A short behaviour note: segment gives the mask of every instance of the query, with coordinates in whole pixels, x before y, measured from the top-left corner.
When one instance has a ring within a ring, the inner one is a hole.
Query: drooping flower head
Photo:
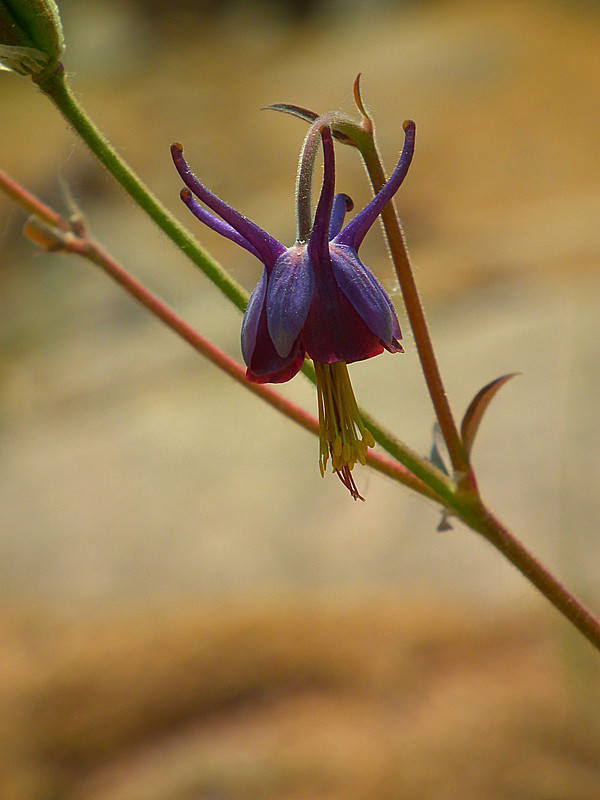
[[[364,425],[352,390],[346,364],[379,355],[384,349],[392,353],[402,352],[400,327],[392,303],[376,278],[358,257],[358,250],[367,232],[400,186],[408,170],[414,149],[415,125],[411,122],[404,123],[405,142],[398,164],[387,182],[369,204],[344,227],[345,214],[353,208],[352,200],[345,194],[335,194],[335,174],[333,141],[330,127],[317,120],[312,127],[320,133],[323,151],[323,182],[312,225],[305,238],[301,229],[297,240],[289,249],[210,192],[192,173],[184,160],[181,145],[175,142],[171,148],[174,163],[187,188],[181,191],[182,200],[203,223],[247,250],[264,264],[262,275],[248,302],[241,329],[241,347],[249,381],[278,383],[289,380],[299,371],[306,355],[313,360],[316,372],[320,423],[320,467],[323,474],[330,456],[333,468],[356,500],[360,496],[350,472],[356,462],[366,463],[367,447],[375,446],[372,436]]]

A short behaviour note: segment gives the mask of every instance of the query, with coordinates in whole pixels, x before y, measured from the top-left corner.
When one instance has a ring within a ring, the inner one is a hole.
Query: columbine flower
[[[330,127],[321,128],[324,163],[323,183],[308,241],[298,241],[288,249],[205,188],[189,169],[182,155],[182,146],[176,142],[171,148],[174,163],[187,188],[181,191],[181,198],[195,216],[208,226],[252,253],[265,266],[261,278],[251,295],[242,323],[241,345],[249,382],[286,382],[300,370],[306,354],[313,360],[316,372],[320,429],[320,470],[323,475],[330,456],[334,470],[355,499],[361,498],[351,473],[356,462],[366,463],[367,448],[375,446],[372,435],[364,426],[349,379],[347,364],[377,355],[385,349],[392,353],[402,352],[400,327],[391,301],[375,277],[359,259],[357,252],[366,234],[384,207],[396,192],[408,171],[414,147],[415,125],[405,122],[405,143],[398,165],[385,185],[369,204],[343,228],[345,213],[353,208],[352,200],[345,194],[335,194],[334,150]],[[193,197],[192,193],[218,216],[212,214]]]

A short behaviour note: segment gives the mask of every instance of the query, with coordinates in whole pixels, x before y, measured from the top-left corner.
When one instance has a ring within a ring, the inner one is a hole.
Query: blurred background
[[[496,552],[460,525],[442,535],[438,508],[364,469],[355,476],[366,503],[353,503],[335,477],[318,475],[316,440],[226,378],[140,309],[101,273],[72,258],[37,253],[21,234],[25,215],[0,195],[0,795],[19,800],[224,800],[228,798],[374,798],[576,800],[600,796],[599,668],[591,650]],[[248,254],[200,227],[179,202],[180,183],[169,157],[169,142],[183,141],[189,163],[209,187],[284,243],[294,240],[294,181],[304,123],[260,108],[275,102],[353,113],[352,84],[358,71],[388,171],[399,156],[404,118],[417,120],[415,161],[397,199],[451,404],[459,417],[481,385],[506,372],[521,372],[494,400],[480,432],[474,454],[483,496],[520,539],[591,608],[600,608],[599,470],[600,135],[600,4],[593,2],[315,2],[64,0],[60,4],[67,45],[64,61],[74,91],[93,119],[157,195],[248,290],[258,281],[259,267]],[[61,209],[60,175],[67,180],[97,240],[206,335],[239,359],[239,314],[125,197],[36,88],[15,74],[0,75],[0,166],[49,204]],[[354,365],[350,371],[359,402],[417,450],[429,452],[433,415],[381,232],[374,226],[360,253],[393,297],[403,327],[406,353]],[[357,153],[337,147],[337,185],[361,207],[370,197]],[[300,375],[282,390],[314,412],[314,389]]]

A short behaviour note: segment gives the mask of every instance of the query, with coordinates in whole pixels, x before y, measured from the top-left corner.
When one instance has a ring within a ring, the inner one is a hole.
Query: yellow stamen
[[[375,444],[372,435],[365,427],[358,408],[345,362],[324,363],[314,362],[316,374],[319,416],[319,433],[320,443],[319,464],[321,475],[324,475],[329,457],[331,457],[333,470],[348,489],[354,498],[363,500],[358,491],[350,471],[358,460],[362,465],[366,464],[367,449]]]

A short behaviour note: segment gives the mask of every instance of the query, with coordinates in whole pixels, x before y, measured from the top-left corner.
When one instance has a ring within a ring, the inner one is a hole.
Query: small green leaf
[[[511,373],[496,379],[485,386],[478,392],[470,404],[465,414],[461,424],[461,437],[467,453],[469,456],[471,451],[475,437],[484,413],[492,399],[500,388],[510,379],[520,373]]]

